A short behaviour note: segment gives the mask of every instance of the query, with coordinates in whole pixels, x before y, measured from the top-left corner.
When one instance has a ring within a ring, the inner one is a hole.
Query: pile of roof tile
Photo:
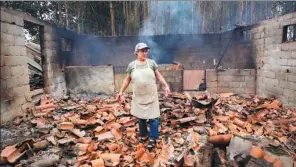
[[[49,166],[53,165],[64,166],[81,166],[85,167],[92,166],[96,167],[111,166],[153,166],[157,167],[164,166],[212,166],[210,157],[214,146],[229,146],[235,136],[242,137],[255,136],[268,138],[274,146],[282,146],[295,162],[296,128],[296,114],[295,110],[282,108],[279,100],[260,98],[256,96],[244,98],[230,94],[191,96],[185,93],[173,93],[169,98],[159,94],[161,112],[160,123],[160,139],[154,149],[150,150],[146,149],[146,143],[142,144],[138,143],[139,130],[136,118],[129,114],[130,110],[131,95],[127,95],[124,103],[119,103],[113,98],[104,99],[96,98],[91,100],[73,99],[66,97],[59,101],[54,100],[48,96],[44,97],[36,107],[29,108],[26,116],[16,118],[12,127],[27,126],[36,137],[28,137],[19,142],[9,145],[2,149],[1,156],[1,164],[7,164],[23,166]],[[275,165],[283,166],[283,162],[278,158],[264,154],[264,147],[252,144],[247,150],[249,156],[258,159],[263,159]]]

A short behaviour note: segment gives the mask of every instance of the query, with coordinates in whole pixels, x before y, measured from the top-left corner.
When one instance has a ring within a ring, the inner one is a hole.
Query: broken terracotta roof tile
[[[209,136],[208,138],[208,142],[213,144],[216,145],[228,145],[232,137],[232,134],[223,134],[225,135],[221,135]]]
[[[96,140],[101,141],[108,140],[116,138],[115,137],[111,131],[108,131],[110,132],[106,132],[101,134],[96,134],[95,137],[99,138]]]
[[[50,136],[46,138],[46,139],[54,145],[57,145],[57,143],[54,136]]]
[[[121,155],[119,154],[107,153],[103,153],[99,155],[104,161],[105,165],[108,166],[112,166],[112,167],[116,166],[120,163],[120,159]]]
[[[91,163],[92,167],[105,167],[104,160],[101,158],[97,158],[99,159],[92,160]]]
[[[59,129],[64,130],[70,130],[74,128],[74,125],[70,122],[62,122],[61,124],[60,122]]]

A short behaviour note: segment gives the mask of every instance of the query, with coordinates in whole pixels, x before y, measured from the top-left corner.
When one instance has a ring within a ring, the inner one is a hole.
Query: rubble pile
[[[1,132],[7,134],[9,138],[3,137],[1,149],[1,164],[16,166],[80,166],[84,167],[125,166],[153,166],[157,167],[168,166],[214,166],[220,164],[225,166],[261,164],[265,166],[284,166],[295,163],[296,135],[296,110],[282,108],[279,100],[260,98],[256,96],[250,97],[238,97],[230,93],[216,95],[208,94],[197,96],[193,96],[186,93],[173,93],[169,98],[160,93],[159,98],[161,111],[160,124],[160,138],[157,142],[156,147],[150,150],[145,147],[147,143],[142,144],[138,143],[139,130],[136,118],[129,114],[130,110],[131,94],[127,95],[123,103],[118,103],[114,97],[105,99],[97,98],[86,100],[65,96],[62,100],[58,101],[46,96],[42,98],[37,106],[28,109],[26,116],[16,118],[12,125],[1,127]]]

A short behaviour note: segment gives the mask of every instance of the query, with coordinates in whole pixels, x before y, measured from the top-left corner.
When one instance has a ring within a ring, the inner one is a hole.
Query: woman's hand
[[[125,102],[124,101],[125,99],[123,93],[121,92],[120,91],[117,97],[117,101],[119,101],[119,103]]]
[[[165,91],[165,96],[168,96],[170,93],[170,89],[167,85],[164,89]]]

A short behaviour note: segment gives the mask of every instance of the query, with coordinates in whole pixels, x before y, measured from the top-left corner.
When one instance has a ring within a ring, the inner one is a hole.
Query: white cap
[[[138,43],[135,47],[135,54],[138,50],[146,48],[150,49],[146,43]]]

